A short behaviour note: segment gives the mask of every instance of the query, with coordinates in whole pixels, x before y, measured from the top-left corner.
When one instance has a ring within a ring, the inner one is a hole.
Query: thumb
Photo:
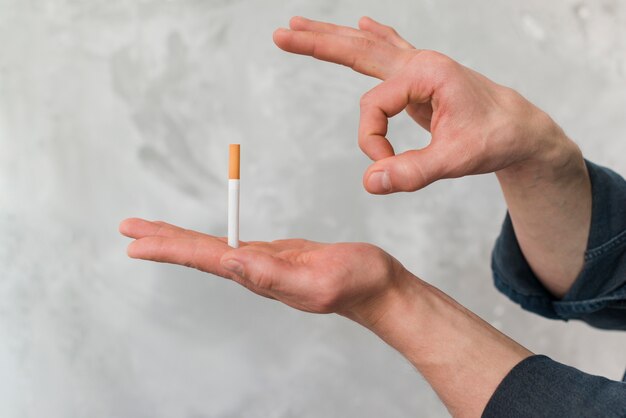
[[[363,184],[366,190],[373,194],[387,194],[402,191],[406,192],[419,190],[444,177],[446,172],[446,155],[431,144],[424,149],[406,151],[400,154],[379,160],[372,164],[366,171],[363,178]]]
[[[264,293],[280,290],[285,287],[286,279],[290,274],[292,266],[284,260],[275,257],[267,253],[257,250],[249,250],[244,247],[230,251],[222,256],[220,263],[223,268],[236,276],[234,279],[247,287],[251,284],[254,291],[260,290]]]

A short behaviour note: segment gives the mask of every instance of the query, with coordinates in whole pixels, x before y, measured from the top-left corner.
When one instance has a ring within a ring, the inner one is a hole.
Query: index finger
[[[384,80],[401,69],[404,64],[414,55],[414,51],[403,50],[384,43],[361,37],[356,37],[309,31],[294,31],[287,29],[278,29],[274,32],[273,39],[276,45],[285,51],[303,55],[307,55],[324,61],[331,62],[347,66],[360,73]]]
[[[295,16],[290,19],[289,26],[290,29],[296,31],[306,31],[323,33],[353,37],[359,37],[393,45],[392,43],[375,33],[346,26],[338,25],[330,23],[312,20],[299,16]]]
[[[129,244],[127,252],[129,257],[139,259],[181,265],[194,268],[206,272],[229,278],[233,276],[220,265],[220,259],[224,254],[232,249],[227,243],[215,237],[171,237],[154,235],[137,239]]]
[[[400,73],[378,85],[362,97],[360,107],[360,118],[358,136],[359,146],[366,155],[375,161],[393,156],[394,152],[390,142],[386,137],[388,130],[388,119],[403,111],[411,103],[423,103],[429,100],[433,93],[433,88],[430,83],[423,81],[428,79],[424,70],[410,73]]]

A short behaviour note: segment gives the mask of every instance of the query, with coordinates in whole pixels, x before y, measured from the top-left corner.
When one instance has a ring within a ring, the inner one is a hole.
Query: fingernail
[[[391,191],[391,183],[388,171],[376,171],[371,173],[368,179],[368,189],[375,191],[382,191],[387,192]]]
[[[240,276],[244,275],[243,274],[243,265],[239,262],[233,259],[228,259],[223,262],[222,265],[225,269],[231,272]]]

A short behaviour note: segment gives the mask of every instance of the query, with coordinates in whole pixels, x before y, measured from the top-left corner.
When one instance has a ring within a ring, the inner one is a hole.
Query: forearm
[[[514,366],[532,353],[510,339],[445,294],[405,271],[401,286],[387,293],[370,312],[376,312],[376,316],[352,318],[366,326],[410,361],[431,385],[454,417],[479,417],[496,388]]]
[[[540,120],[547,126],[538,130],[545,137],[537,139],[539,143],[532,157],[496,173],[506,201],[517,239],[523,254],[536,276],[551,293],[560,298],[567,292],[582,269],[591,220],[591,185],[582,155],[579,149],[562,131],[559,127],[546,116]]]

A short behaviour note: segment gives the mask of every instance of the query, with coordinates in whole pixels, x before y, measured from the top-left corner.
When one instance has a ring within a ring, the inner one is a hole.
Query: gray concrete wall
[[[271,32],[295,14],[352,25],[364,14],[393,25],[418,47],[439,50],[501,82],[514,87],[550,113],[580,145],[589,158],[626,174],[626,5],[619,0],[573,1],[404,0],[400,1],[104,0],[0,0],[0,417],[443,417],[447,413],[427,385],[405,360],[366,331],[340,317],[304,314],[254,295],[232,283],[185,268],[126,259],[126,240],[117,234],[117,222],[130,215],[163,220],[216,234],[225,234],[227,143],[243,144],[242,240],[299,237],[327,241],[368,241],[383,247],[419,276],[436,285],[527,347],[590,372],[618,379],[626,366],[625,335],[599,331],[581,324],[552,322],[521,311],[492,288],[488,260],[505,208],[493,175],[440,182],[418,193],[384,197],[369,196],[361,187],[361,176],[369,161],[356,147],[359,96],[377,83],[347,69],[280,52],[271,42]],[[428,137],[402,115],[393,120],[391,134],[400,151],[424,143]]]

